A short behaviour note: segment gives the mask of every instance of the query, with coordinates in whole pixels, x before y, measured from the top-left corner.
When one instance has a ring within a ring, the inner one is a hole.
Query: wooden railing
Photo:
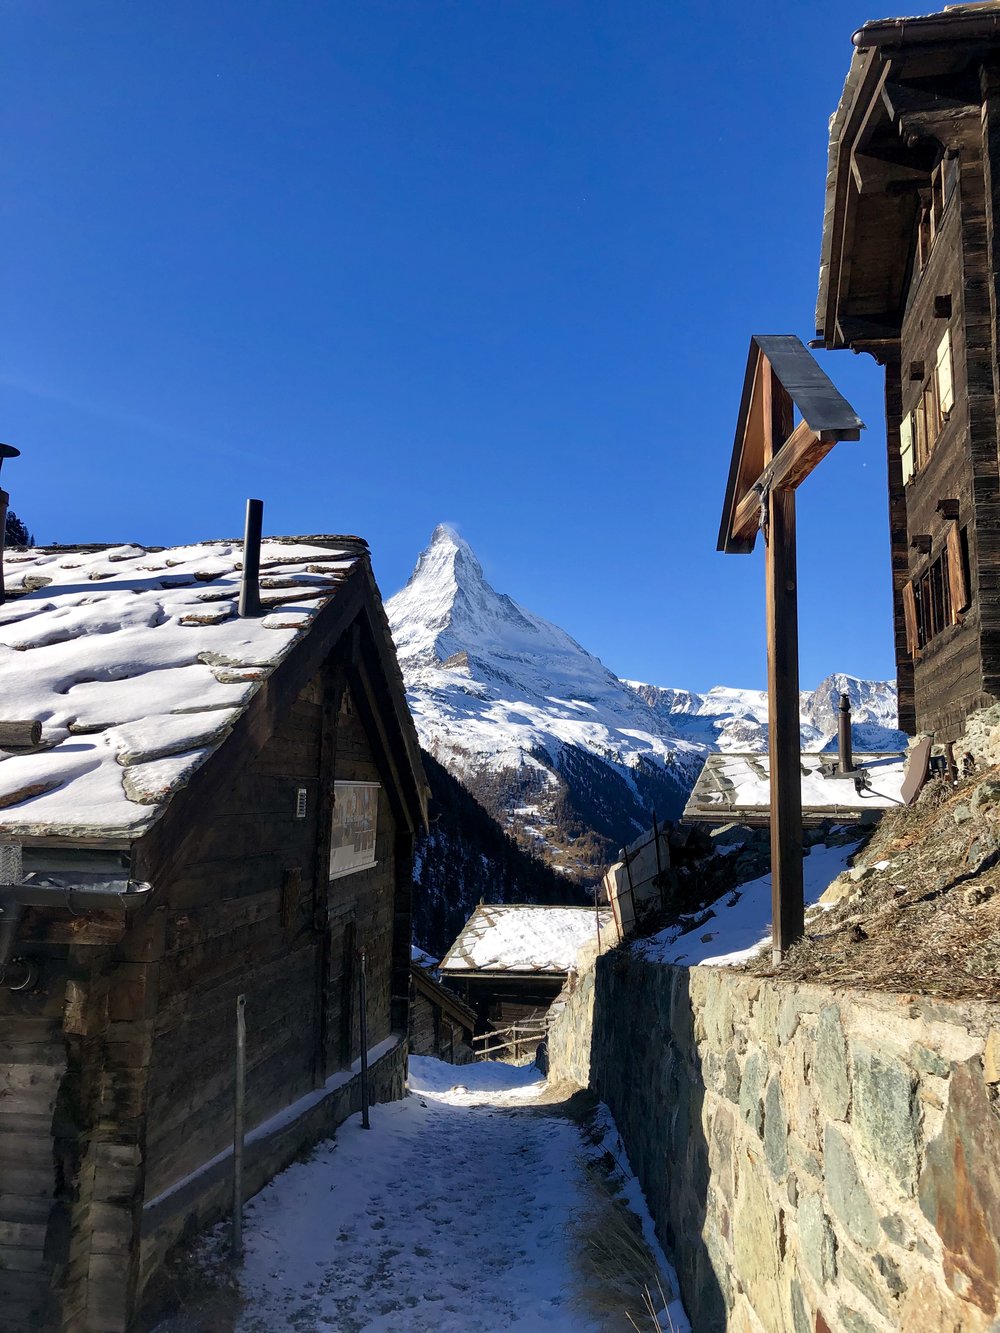
[[[516,1062],[534,1056],[538,1046],[548,1031],[549,1017],[547,1013],[533,1013],[505,1027],[492,1029],[473,1038],[473,1048],[476,1060],[495,1059]]]

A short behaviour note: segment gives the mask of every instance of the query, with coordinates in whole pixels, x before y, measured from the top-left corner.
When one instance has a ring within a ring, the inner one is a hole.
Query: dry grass
[[[660,1278],[656,1262],[642,1235],[640,1224],[609,1183],[594,1180],[592,1184],[593,1200],[576,1221],[575,1256],[580,1281],[579,1308],[610,1332],[635,1328],[656,1329],[657,1325],[650,1322],[650,1292],[660,1289]],[[662,1309],[669,1303],[664,1299]]]
[[[575,1304],[581,1315],[597,1321],[606,1333],[626,1333],[635,1329],[672,1333],[666,1310],[670,1300],[663,1290],[663,1281],[656,1258],[644,1238],[640,1221],[622,1196],[623,1174],[613,1154],[603,1145],[604,1129],[596,1120],[596,1098],[586,1092],[575,1097],[566,1112],[581,1125],[583,1135],[591,1149],[587,1160],[589,1201],[576,1220],[574,1232],[574,1251],[580,1286]]]
[[[970,813],[970,799],[982,782],[1000,778],[1000,769],[980,773],[953,788],[942,782],[930,783],[914,806],[888,812],[855,862],[869,866],[889,862],[859,883],[849,897],[829,909],[809,915],[806,938],[792,948],[776,974],[767,952],[748,964],[749,971],[788,978],[958,999],[1000,1000],[1000,802],[988,803]]]
[[[179,1246],[168,1259],[144,1297],[144,1308],[137,1321],[135,1333],[232,1333],[244,1308],[236,1274],[226,1255],[225,1241],[213,1234],[208,1243],[202,1241],[190,1246]]]

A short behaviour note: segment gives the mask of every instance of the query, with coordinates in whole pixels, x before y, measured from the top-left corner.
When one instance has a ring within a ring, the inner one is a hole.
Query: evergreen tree
[[[5,525],[5,545],[10,546],[34,546],[34,536],[30,533],[25,524],[11,509],[7,511]]]

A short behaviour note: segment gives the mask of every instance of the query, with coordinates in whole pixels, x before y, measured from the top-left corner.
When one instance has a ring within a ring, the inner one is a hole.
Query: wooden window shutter
[[[907,649],[911,657],[915,657],[919,649],[919,644],[917,624],[917,611],[914,590],[912,582],[908,581],[903,586],[902,593]]]
[[[948,527],[946,541],[948,576],[951,600],[952,620],[957,620],[957,614],[968,607],[969,600],[961,535],[958,523],[953,521]]]
[[[946,330],[939,343],[936,356],[936,365],[937,395],[940,412],[945,416],[950,412],[954,404],[954,392],[950,330]]]
[[[902,467],[902,478],[904,485],[909,482],[913,475],[914,469],[913,444],[913,423],[912,414],[907,414],[900,423],[900,456]]]

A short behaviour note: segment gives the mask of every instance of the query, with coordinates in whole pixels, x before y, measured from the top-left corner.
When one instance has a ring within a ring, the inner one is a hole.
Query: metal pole
[[[842,693],[840,699],[838,721],[838,769],[841,774],[848,774],[854,771],[852,745],[851,704],[848,693]]]
[[[0,488],[0,606],[5,602],[5,594],[3,568],[3,560],[7,514],[10,496],[6,491]],[[0,444],[0,468],[5,458],[12,458],[20,456],[20,451],[12,445]]]
[[[246,1063],[245,1026],[245,995],[237,996],[236,1009],[236,1068],[235,1081],[233,1159],[233,1189],[231,1243],[232,1259],[237,1262],[243,1257],[242,1223],[243,1191],[243,1163]]]
[[[362,1128],[370,1129],[369,1108],[368,1060],[367,986],[365,949],[359,950],[359,970],[360,1044],[361,1048],[360,1057],[361,1066],[360,1071]]]
[[[240,617],[250,617],[259,616],[262,610],[259,589],[260,553],[262,530],[263,500],[258,499],[247,499],[243,556],[243,566],[238,609]]]
[[[0,487],[0,606],[5,602],[5,595],[3,565],[6,519],[9,501],[9,494]]]

